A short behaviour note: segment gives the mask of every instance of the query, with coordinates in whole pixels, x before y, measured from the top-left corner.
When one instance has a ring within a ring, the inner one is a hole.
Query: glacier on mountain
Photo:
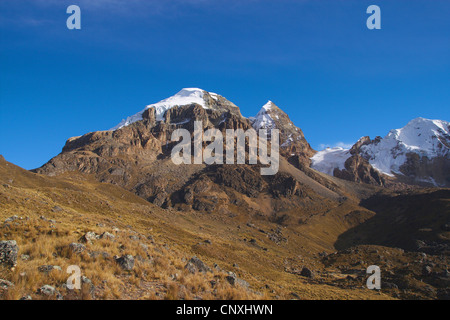
[[[430,159],[437,157],[448,157],[450,154],[450,123],[442,120],[433,120],[422,118],[417,118],[410,121],[407,125],[400,129],[391,130],[385,138],[378,138],[360,147],[358,152],[364,158],[378,171],[389,176],[394,176],[394,174],[401,174],[400,169],[403,164],[407,161],[408,154],[414,153],[422,157],[426,157]],[[332,175],[335,168],[342,170],[347,159],[351,156],[350,149],[336,148],[332,149],[328,148],[319,152],[311,158],[312,163],[311,167],[319,171]]]

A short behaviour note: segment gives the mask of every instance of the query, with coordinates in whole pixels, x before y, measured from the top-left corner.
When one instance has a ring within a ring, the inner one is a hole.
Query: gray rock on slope
[[[123,270],[130,271],[134,268],[135,260],[133,256],[131,255],[125,255],[121,257],[118,257],[115,259],[116,261]]]
[[[191,273],[204,272],[202,273],[208,272],[212,272],[212,270],[202,261],[198,258],[194,256],[194,257],[191,258],[185,266],[186,271],[187,270]]]
[[[11,267],[15,267],[17,263],[17,260],[19,248],[15,240],[10,240],[8,241],[0,241],[0,265],[5,265]]]

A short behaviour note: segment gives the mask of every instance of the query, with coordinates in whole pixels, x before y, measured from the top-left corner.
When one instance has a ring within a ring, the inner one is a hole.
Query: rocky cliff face
[[[417,183],[450,186],[448,122],[415,121],[399,131],[392,131],[385,139],[363,137],[350,150],[340,149],[330,149],[317,153],[311,148],[300,128],[296,127],[285,113],[270,100],[253,119],[243,117],[238,107],[220,95],[199,89],[184,89],[172,97],[148,106],[140,112],[124,120],[111,130],[95,132],[69,139],[60,154],[35,171],[46,175],[57,175],[73,171],[93,175],[97,180],[118,185],[162,207],[173,207],[182,210],[190,208],[204,212],[218,211],[230,214],[235,210],[257,213],[271,213],[298,208],[321,206],[325,198],[333,202],[348,196],[348,190],[330,177],[319,174],[310,167],[345,180],[379,186],[390,186],[394,183]],[[187,129],[193,137],[194,121],[202,121],[203,130],[216,128],[225,135],[227,129],[269,129],[278,129],[280,133],[280,148],[281,162],[280,172],[274,176],[264,177],[260,175],[260,165],[175,165],[171,159],[171,150],[179,142],[171,142],[172,133],[177,129]],[[417,138],[411,139],[413,133]]]
[[[250,203],[265,194],[273,198],[274,203],[267,206],[271,208],[275,205],[282,208],[300,205],[306,194],[314,193],[306,187],[301,187],[295,179],[284,173],[280,173],[272,177],[261,177],[259,170],[260,166],[248,165],[175,165],[170,158],[172,148],[177,143],[169,141],[174,130],[181,128],[194,132],[194,121],[201,121],[204,129],[217,128],[225,135],[226,129],[269,129],[276,128],[280,130],[281,156],[291,157],[296,156],[301,163],[306,163],[305,168],[309,167],[309,158],[314,152],[307,142],[301,130],[295,126],[284,112],[272,103],[265,106],[256,118],[248,119],[242,116],[239,109],[236,105],[219,95],[198,89],[184,89],[177,94],[156,104],[150,105],[140,112],[124,120],[111,130],[89,133],[83,136],[69,139],[60,154],[35,171],[43,174],[54,175],[75,171],[93,175],[100,181],[116,184],[160,206],[166,207],[191,208],[201,211],[220,211],[229,212],[231,206],[245,208],[249,211],[253,210]],[[272,124],[258,122],[261,118],[272,119]]]
[[[271,101],[268,101],[261,109],[255,117],[249,118],[255,130],[266,129],[268,130],[277,128],[280,132],[280,142],[281,152],[286,158],[295,157],[297,162],[301,165],[309,166],[311,157],[315,154],[315,152],[307,141],[301,129],[295,126],[287,114]]]
[[[385,184],[385,180],[382,174],[373,168],[368,161],[356,153],[355,155],[353,155],[345,161],[343,169],[335,168],[332,174],[336,177],[350,181],[359,182],[370,184],[383,186]]]

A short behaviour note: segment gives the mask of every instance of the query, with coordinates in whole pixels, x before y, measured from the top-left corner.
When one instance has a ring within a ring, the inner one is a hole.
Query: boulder
[[[44,285],[37,290],[37,294],[44,296],[45,296],[48,298],[55,296],[56,300],[63,300],[63,296],[61,295],[59,291],[58,291],[52,286],[48,285]]]
[[[432,274],[432,270],[431,266],[427,265],[426,267],[425,265],[422,271],[422,274],[425,276],[431,275]]]
[[[313,271],[306,267],[303,267],[301,271],[300,275],[311,279],[315,277],[315,275]]]
[[[15,267],[17,263],[17,260],[19,248],[15,240],[10,240],[8,241],[0,241],[0,265],[5,265],[9,267]]]
[[[98,238],[100,237],[93,232],[88,232],[80,238],[80,242],[85,243],[93,243],[91,242],[100,239]]]
[[[101,236],[100,234],[100,239],[114,240],[115,238],[116,237],[112,234],[108,232],[104,232]]]
[[[212,272],[212,270],[202,261],[198,258],[194,256],[194,257],[191,258],[185,266],[185,269],[189,271],[191,273],[204,272],[202,273],[208,272]]]
[[[74,253],[79,254],[85,251],[86,250],[86,246],[82,244],[78,243],[73,243],[69,244],[69,249]]]
[[[106,259],[110,257],[110,256],[107,252],[95,251],[94,252],[90,252],[89,255],[91,258],[95,259],[101,256],[102,257]]]
[[[247,289],[248,287],[249,289],[249,283],[243,280],[238,278],[235,273],[231,272],[226,277],[225,279],[232,285],[235,286],[237,285]]]
[[[190,273],[194,274],[198,271],[197,270],[193,264],[189,262],[185,265],[185,269]]]
[[[7,223],[12,222],[16,220],[17,220],[21,219],[16,215],[15,215],[11,217],[10,217],[6,219],[5,219],[4,223]]]
[[[116,261],[123,270],[130,271],[134,268],[135,260],[133,256],[131,255],[125,255],[121,257],[118,257],[115,259]]]
[[[6,280],[0,279],[0,290],[8,290],[10,288],[14,287],[14,284]]]
[[[21,260],[26,261],[30,260],[30,256],[25,254],[22,254],[21,256]]]
[[[52,286],[48,285],[44,285],[37,290],[37,294],[48,296],[51,296],[55,294],[56,293],[56,289]]]

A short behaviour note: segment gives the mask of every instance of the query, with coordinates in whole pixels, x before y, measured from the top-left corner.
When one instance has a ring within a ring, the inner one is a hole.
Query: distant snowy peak
[[[349,150],[343,149],[339,150],[335,149],[327,149],[319,152],[311,158],[312,162],[311,167],[319,171],[332,175],[335,168],[342,170],[347,159],[353,155],[358,154],[369,162],[372,167],[383,174],[393,177],[395,174],[412,176],[420,172],[430,172],[432,166],[437,166],[432,162],[436,158],[444,158],[446,162],[450,161],[450,123],[442,120],[433,120],[422,118],[417,118],[410,121],[407,125],[400,129],[391,130],[385,138],[378,137],[371,141],[368,137],[363,137]],[[434,181],[434,177],[427,177],[423,176],[419,178],[424,180]]]
[[[450,144],[450,123],[442,120],[432,120],[421,118],[416,118],[408,123],[406,126],[400,129],[392,130],[383,140],[387,142],[390,140],[396,141],[408,151],[422,154],[429,157],[441,156],[449,152]]]
[[[442,120],[432,120],[421,118],[416,118],[411,121],[404,127],[400,129],[391,130],[385,138],[381,139],[376,139],[367,144],[361,146],[359,152],[363,157],[367,159],[372,166],[379,171],[390,176],[394,174],[401,174],[401,167],[407,160],[408,154],[412,153],[430,159],[443,156],[444,157],[449,156],[450,146],[450,123]]]
[[[207,101],[206,96],[211,97],[214,101],[218,101],[222,97],[215,93],[211,93],[199,88],[184,88],[175,95],[161,101],[157,103],[149,105],[143,110],[134,115],[129,117],[121,122],[115,127],[110,130],[114,131],[138,121],[143,120],[142,115],[147,109],[154,108],[155,110],[156,121],[163,121],[165,113],[171,108],[183,106],[193,104],[197,104],[201,106],[205,109],[209,109],[210,105]]]

